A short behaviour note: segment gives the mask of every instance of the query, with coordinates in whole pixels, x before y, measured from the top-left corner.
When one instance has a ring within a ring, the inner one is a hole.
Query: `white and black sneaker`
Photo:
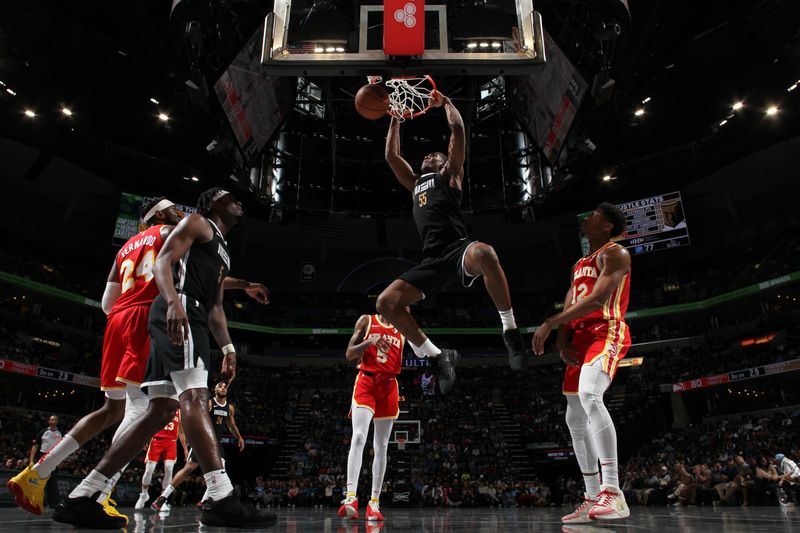
[[[251,505],[243,504],[233,493],[227,497],[217,501],[209,499],[205,502],[200,520],[201,524],[208,526],[251,528],[267,528],[277,523],[277,515],[258,509]]]

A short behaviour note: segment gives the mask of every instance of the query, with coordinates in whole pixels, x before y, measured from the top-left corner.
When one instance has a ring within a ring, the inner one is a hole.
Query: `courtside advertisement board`
[[[626,248],[633,255],[686,246],[690,244],[688,228],[680,192],[677,191],[616,205],[626,215],[626,229],[623,235],[613,240]],[[581,246],[585,256],[589,251],[589,244],[587,238],[580,236]],[[579,224],[590,212],[578,214]]]

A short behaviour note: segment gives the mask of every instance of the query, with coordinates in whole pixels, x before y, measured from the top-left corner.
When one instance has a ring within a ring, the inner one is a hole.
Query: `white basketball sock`
[[[69,498],[90,497],[96,493],[101,492],[110,480],[105,476],[96,470],[92,470],[69,495]]]
[[[168,461],[164,461],[164,476],[162,480],[162,487],[165,491],[170,484],[173,476],[175,461],[171,460],[166,460]]]
[[[425,338],[427,339],[419,346],[414,345],[413,343],[409,342],[417,358],[435,357],[441,353],[441,350],[433,344],[429,338]]]
[[[80,447],[77,441],[73,438],[71,434],[67,434],[44,456],[37,463],[33,468],[41,478],[45,478],[49,477],[55,468]]]
[[[517,327],[512,307],[505,311],[498,311],[502,324],[504,332],[505,331],[518,328]]]
[[[224,469],[220,469],[203,474],[206,483],[208,496],[212,501],[218,501],[227,497],[233,492],[233,487],[229,478]]]
[[[161,497],[168,499],[170,495],[174,492],[175,488],[170,484],[162,491]]]
[[[356,494],[363,458],[363,452],[369,430],[369,426],[374,414],[369,409],[362,407],[354,407],[352,410],[352,436],[347,465],[347,491]]]

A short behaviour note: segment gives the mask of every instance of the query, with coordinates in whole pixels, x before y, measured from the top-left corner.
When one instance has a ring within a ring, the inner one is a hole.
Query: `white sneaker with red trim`
[[[603,489],[598,495],[597,502],[589,511],[589,518],[593,520],[616,520],[626,518],[630,515],[630,511],[625,500],[624,494],[618,489],[613,489],[609,487],[601,488]]]
[[[563,524],[572,524],[587,523],[592,521],[589,517],[589,511],[597,502],[596,500],[589,498],[588,494],[584,494],[583,502],[571,513],[562,517],[561,520]]]

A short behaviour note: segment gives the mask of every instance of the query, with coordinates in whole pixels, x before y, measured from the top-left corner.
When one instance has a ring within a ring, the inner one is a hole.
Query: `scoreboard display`
[[[691,244],[680,192],[677,191],[616,205],[626,215],[626,229],[623,235],[612,240],[626,247],[630,253],[634,255],[685,246]],[[581,243],[584,254],[588,254],[588,240],[581,236]],[[589,213],[583,213],[578,216],[580,221]]]

